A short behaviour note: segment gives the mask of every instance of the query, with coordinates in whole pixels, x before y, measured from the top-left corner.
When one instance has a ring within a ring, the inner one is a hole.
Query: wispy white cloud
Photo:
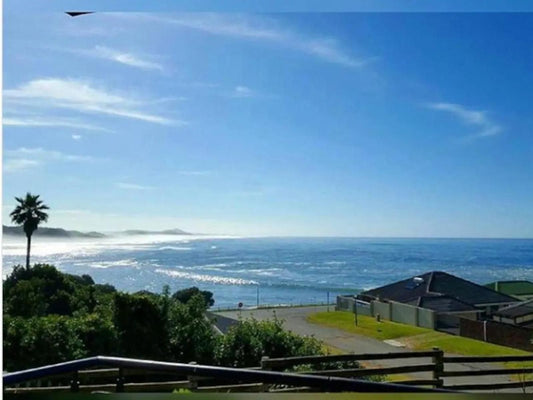
[[[37,160],[33,160],[21,158],[12,159],[7,157],[3,164],[3,172],[13,172],[27,169],[39,166],[41,164]]]
[[[4,98],[7,103],[21,104],[27,107],[70,109],[85,113],[97,113],[134,119],[152,123],[167,125],[184,123],[181,121],[172,120],[146,111],[142,108],[149,102],[143,100],[136,99],[131,96],[120,95],[101,88],[94,87],[88,82],[72,79],[50,78],[31,80],[15,89],[4,90]]]
[[[29,148],[22,147],[12,150],[5,150],[4,153],[6,157],[32,157],[39,160],[67,161],[71,162],[82,161],[91,161],[95,158],[88,156],[73,155],[60,152],[61,151],[48,150],[41,148]]]
[[[233,97],[242,98],[250,97],[254,96],[254,91],[249,88],[245,86],[236,86],[233,91],[231,96]]]
[[[145,70],[154,70],[163,71],[163,65],[148,59],[147,57],[124,51],[114,49],[104,46],[95,46],[92,50],[72,50],[73,52],[91,57],[94,57],[104,59],[125,65]]]
[[[119,188],[127,190],[150,190],[154,188],[151,186],[147,186],[136,184],[120,182],[119,182],[115,185]]]
[[[239,39],[256,40],[274,43],[298,51],[303,52],[327,62],[333,63],[347,67],[355,68],[364,66],[376,59],[376,57],[358,58],[339,45],[338,41],[332,38],[312,37],[289,30],[272,19],[262,18],[255,16],[233,15],[205,13],[196,13],[194,14],[182,14],[170,17],[144,16],[162,22],[215,35],[232,37]]]
[[[111,130],[79,121],[70,119],[49,117],[19,116],[14,117],[3,117],[3,124],[7,126],[26,127],[60,127],[85,130],[111,132]]]
[[[444,103],[430,103],[425,106],[435,110],[442,111],[450,113],[467,125],[473,126],[477,128],[477,132],[469,137],[477,138],[493,136],[499,134],[503,129],[500,125],[491,120],[488,116],[486,111],[484,111],[469,109],[461,105],[452,103]]]
[[[183,171],[178,171],[178,174],[182,175],[191,176],[207,176],[212,174],[212,171],[193,170],[181,170]]]
[[[44,148],[29,148],[21,147],[21,148],[4,151],[5,160],[3,166],[4,171],[11,172],[25,170],[41,166],[53,162],[83,162],[96,160],[93,157],[68,154],[57,151],[42,149]]]
[[[80,135],[73,134],[72,137],[72,139],[77,140],[81,140],[82,136]]]

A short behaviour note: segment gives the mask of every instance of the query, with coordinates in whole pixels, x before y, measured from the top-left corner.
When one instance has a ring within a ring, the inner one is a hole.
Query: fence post
[[[78,379],[78,371],[75,371],[73,374],[72,380],[70,382],[70,388],[72,392],[78,392],[80,383]]]
[[[198,380],[195,375],[190,375],[186,377],[189,382],[189,388],[190,390],[194,390],[198,388]],[[198,363],[194,361],[192,361],[188,363],[191,365],[195,365]]]
[[[442,373],[444,369],[443,358],[444,354],[442,350],[437,347],[432,347],[436,354],[432,357],[433,359],[433,363],[435,364],[435,368],[433,374],[433,378],[437,381],[435,385],[436,388],[442,388],[443,386]]]
[[[116,392],[119,393],[124,392],[124,376],[123,369],[121,368],[119,368],[118,372],[118,376],[116,380]]]
[[[271,369],[268,365],[269,356],[263,356],[261,359],[261,369],[264,370],[271,370]]]

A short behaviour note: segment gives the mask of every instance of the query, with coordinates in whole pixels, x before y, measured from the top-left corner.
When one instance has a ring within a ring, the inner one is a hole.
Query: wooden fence
[[[463,391],[478,390],[494,390],[519,388],[523,389],[533,386],[533,376],[529,376],[533,373],[533,369],[526,364],[524,367],[512,368],[499,368],[475,370],[465,370],[447,371],[445,367],[438,375],[443,378],[448,377],[468,377],[504,375],[516,375],[517,381],[513,382],[482,384],[462,384],[446,385],[445,387],[451,390]],[[445,356],[442,358],[443,366],[456,364],[501,363],[512,362],[516,363],[525,362],[530,362],[530,366],[533,359],[533,354],[525,356],[487,356],[483,357],[471,356]]]
[[[339,378],[366,379],[370,377],[389,376],[424,372],[430,376],[425,379],[413,379],[395,380],[394,383],[413,387],[444,389],[455,391],[477,391],[533,387],[533,355],[523,356],[468,357],[464,356],[445,356],[441,349],[435,348],[429,351],[357,354],[277,358],[263,357],[260,367],[241,369],[240,371],[272,372],[285,371],[296,368],[299,374],[310,376]],[[129,368],[125,366],[118,368],[105,368],[75,371],[74,374],[49,376],[30,382],[23,383],[24,387],[4,387],[5,393],[19,393],[71,391],[168,392],[178,389],[186,389],[197,392],[299,392],[316,390],[312,386],[293,384],[274,384],[258,378],[254,381],[189,373],[181,373],[145,368]],[[331,367],[331,363],[339,363],[390,360],[409,360],[421,361],[415,364],[385,367],[347,368],[338,369]],[[448,383],[448,378],[490,376],[492,375],[514,375],[517,380],[512,382],[496,383],[475,383],[457,384]],[[470,369],[480,363],[505,363],[507,362],[519,363],[530,362],[522,367],[505,368],[497,365],[490,369]],[[465,369],[460,368],[459,365],[465,365]]]
[[[450,356],[445,356],[442,350],[435,348],[431,351],[404,352],[372,354],[348,354],[329,356],[295,357],[274,359],[264,358],[260,366],[264,369],[281,370],[305,364],[314,365],[327,362],[369,361],[382,360],[424,358],[430,358],[431,362],[421,362],[420,364],[380,368],[373,368],[341,369],[307,372],[311,374],[355,378],[374,376],[402,374],[425,372],[431,372],[432,379],[394,380],[395,383],[406,385],[429,386],[456,391],[470,391],[497,390],[533,387],[533,355],[521,356],[488,356],[484,357]],[[446,383],[444,378],[463,377],[495,376],[496,375],[515,376],[516,382],[488,383],[478,383],[458,384]],[[452,368],[462,364],[467,368],[474,367],[481,363],[507,363],[505,362],[524,363],[530,362],[530,366],[507,368],[498,365],[491,369],[462,369]]]

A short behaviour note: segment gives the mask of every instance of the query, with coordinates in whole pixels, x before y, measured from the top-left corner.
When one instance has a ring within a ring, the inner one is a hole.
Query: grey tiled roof
[[[364,295],[385,300],[390,300],[408,304],[421,303],[431,304],[441,311],[464,311],[475,306],[479,307],[486,304],[506,304],[517,302],[517,299],[453,275],[440,271],[432,271],[419,276],[410,278],[361,293]],[[448,299],[442,298],[440,300],[427,298],[431,297],[440,297],[444,296]],[[450,300],[452,297],[454,301]]]
[[[523,302],[522,302],[508,306],[497,311],[495,314],[496,315],[509,318],[515,318],[531,314],[533,314],[533,300],[528,300]]]

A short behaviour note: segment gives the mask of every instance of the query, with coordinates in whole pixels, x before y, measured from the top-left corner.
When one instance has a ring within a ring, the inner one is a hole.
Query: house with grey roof
[[[497,311],[493,315],[493,319],[496,321],[520,326],[525,327],[533,328],[533,299],[517,303],[503,308]]]
[[[459,318],[479,319],[488,315],[492,315],[495,311],[518,302],[516,298],[442,271],[433,271],[360,293],[358,298],[368,301],[388,301],[401,303],[434,311],[436,316],[436,327],[442,329],[456,329],[459,324]]]

